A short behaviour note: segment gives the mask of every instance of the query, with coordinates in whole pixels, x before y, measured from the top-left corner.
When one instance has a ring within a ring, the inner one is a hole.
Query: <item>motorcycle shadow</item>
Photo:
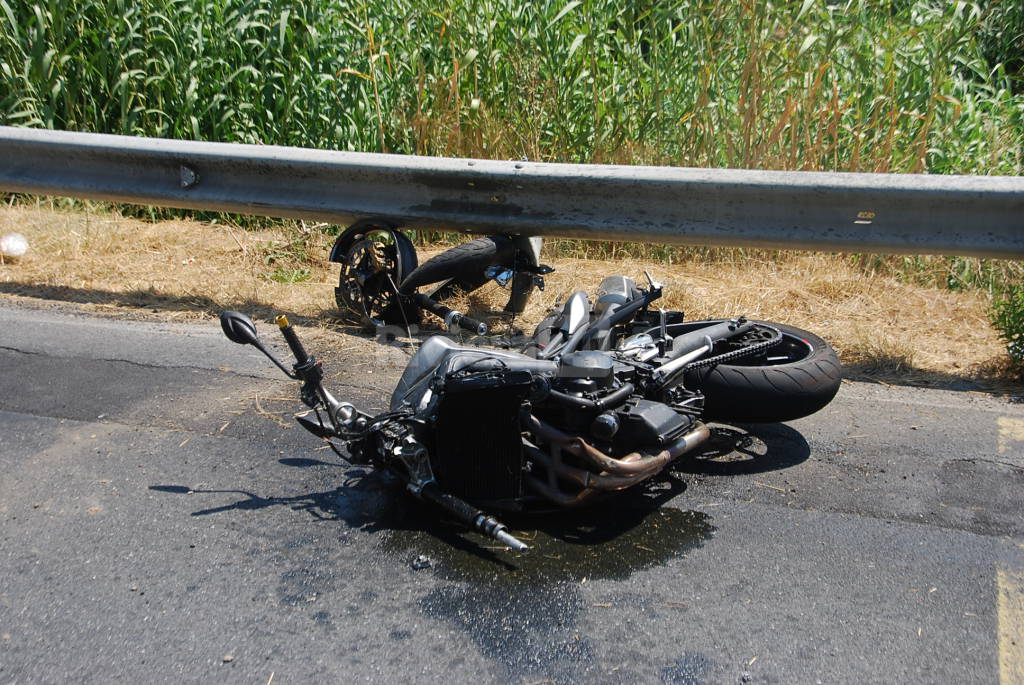
[[[677,461],[672,467],[673,472],[685,474],[723,476],[751,475],[793,467],[807,460],[810,454],[810,446],[800,432],[785,424],[753,424],[713,425],[711,439],[695,452]]]
[[[256,511],[275,508],[283,508],[306,513],[315,519],[345,521],[350,527],[373,532],[387,527],[391,519],[389,512],[393,510],[395,501],[402,498],[402,484],[393,476],[366,468],[305,458],[282,458],[277,461],[283,466],[304,468],[317,467],[330,467],[342,470],[340,484],[336,487],[322,491],[306,492],[295,495],[263,495],[241,488],[227,489],[202,488],[183,485],[150,485],[149,490],[165,493],[195,496],[228,495],[234,496],[230,503],[194,510],[190,515],[196,517],[220,514],[232,511]]]
[[[494,582],[496,570],[508,582],[546,583],[587,578],[625,578],[637,570],[661,564],[710,538],[714,530],[707,515],[664,505],[687,489],[683,480],[668,472],[638,487],[579,510],[556,510],[501,516],[511,529],[531,546],[531,552],[520,556],[448,519],[429,506],[410,497],[399,480],[385,473],[356,468],[345,470],[344,482],[334,489],[291,495],[263,495],[244,489],[193,488],[185,485],[152,485],[149,490],[210,500],[229,497],[230,501],[193,510],[189,515],[199,517],[236,512],[258,513],[280,508],[304,513],[319,521],[332,520],[344,523],[348,530],[342,536],[351,540],[352,531],[369,534],[380,551],[414,570],[425,564],[437,574],[451,580]],[[281,460],[285,466],[306,467],[316,465],[302,460]],[[267,535],[274,528],[254,521]]]
[[[342,521],[349,529],[379,535],[376,544],[382,551],[415,568],[424,559],[440,575],[453,580],[495,582],[494,571],[504,569],[508,581],[551,582],[589,578],[625,578],[638,570],[659,565],[700,545],[715,533],[710,515],[678,509],[671,502],[687,490],[686,475],[748,475],[790,467],[806,461],[811,450],[800,432],[784,424],[714,426],[712,437],[701,450],[639,486],[609,496],[580,509],[566,510],[549,509],[525,514],[502,514],[498,516],[533,549],[526,555],[516,555],[449,520],[425,504],[411,498],[399,480],[387,473],[304,458],[279,459],[281,466],[304,468],[336,467],[344,471],[342,483],[337,488],[294,495],[262,495],[243,489],[195,489],[181,485],[152,485],[151,490],[167,493],[195,495],[233,495],[231,503],[194,510],[192,516],[282,508],[303,512],[317,520]]]

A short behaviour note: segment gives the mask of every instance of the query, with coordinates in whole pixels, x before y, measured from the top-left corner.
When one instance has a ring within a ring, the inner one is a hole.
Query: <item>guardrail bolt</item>
[[[188,189],[194,187],[199,183],[200,177],[198,173],[188,166],[182,165],[180,168],[180,183],[182,189]]]

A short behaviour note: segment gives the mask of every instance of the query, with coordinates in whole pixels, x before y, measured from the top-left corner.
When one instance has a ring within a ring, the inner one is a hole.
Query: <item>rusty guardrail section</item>
[[[1017,258],[1024,257],[1024,177],[1001,177],[762,171],[564,164],[439,158],[329,151],[282,147],[184,141],[0,127],[0,191],[41,194],[346,223],[361,217],[389,217],[411,228],[684,244]]]

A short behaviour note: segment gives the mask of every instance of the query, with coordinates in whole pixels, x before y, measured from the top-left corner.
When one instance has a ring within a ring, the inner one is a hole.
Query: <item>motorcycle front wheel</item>
[[[730,362],[688,371],[683,378],[686,388],[701,390],[705,394],[704,418],[708,420],[745,423],[771,423],[798,419],[816,412],[828,404],[838,392],[842,378],[842,367],[835,352],[829,344],[817,335],[792,326],[771,322],[757,322],[776,328],[783,334],[782,342],[761,353]],[[678,324],[687,327],[713,324],[717,321]]]
[[[407,275],[400,285],[401,292],[408,294],[423,286],[441,282],[441,286],[430,295],[435,301],[443,302],[458,291],[467,293],[476,290],[490,279],[484,274],[487,267],[493,265],[513,266],[515,251],[514,242],[507,237],[499,235],[479,238],[460,244],[433,257]]]
[[[341,267],[338,286],[335,290],[336,301],[342,314],[369,329],[390,325],[401,325],[419,322],[418,309],[402,304],[397,285],[417,267],[417,256],[411,241],[392,224],[375,220],[356,222],[339,237],[336,246]]]

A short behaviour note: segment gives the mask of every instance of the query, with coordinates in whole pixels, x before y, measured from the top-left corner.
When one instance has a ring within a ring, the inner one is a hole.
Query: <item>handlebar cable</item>
[[[446,374],[446,376],[455,374],[469,369],[474,365],[482,361],[489,360],[498,362],[504,369],[508,370],[508,364],[503,360],[497,357],[489,356],[485,356],[473,359],[459,368],[453,369]],[[465,353],[455,356],[457,360],[459,356],[463,356]]]
[[[410,324],[406,316],[405,307],[403,301],[403,297],[389,272],[385,272],[389,283],[396,297],[396,303],[405,325],[406,332],[410,340],[410,343],[413,349],[413,356],[418,351],[415,339],[412,333]]]
[[[360,432],[346,433],[346,439],[359,439],[376,430],[382,424],[392,421],[399,421],[403,420],[423,424],[423,421],[415,418],[414,412],[410,409],[400,409],[383,413],[372,418],[364,428]]]
[[[543,350],[544,349],[544,345],[534,340],[530,340],[525,343],[521,345],[518,351],[521,353],[525,354],[527,350],[533,347]]]
[[[324,439],[339,458],[350,464],[354,463],[350,459],[350,458],[343,454],[329,437],[325,437]],[[323,421],[319,408],[315,407],[313,409],[317,418],[319,425],[324,428],[327,428]]]

